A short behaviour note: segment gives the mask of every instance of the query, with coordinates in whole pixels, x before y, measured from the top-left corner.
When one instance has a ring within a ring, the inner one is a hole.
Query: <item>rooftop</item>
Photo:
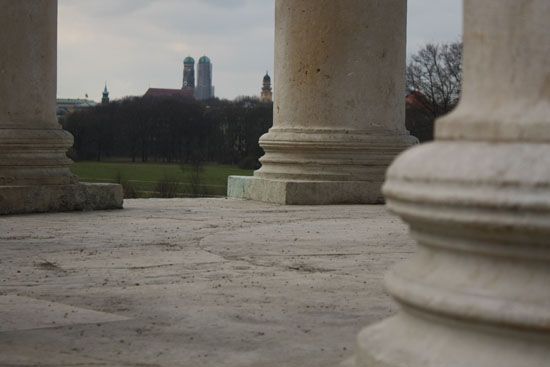
[[[67,99],[59,98],[61,99],[57,99],[57,105],[60,106],[73,106],[92,107],[98,104],[95,101],[87,99]]]
[[[42,214],[0,218],[0,305],[5,312],[0,314],[0,365],[166,366],[303,367],[335,366],[353,353],[356,336],[360,329],[393,313],[396,308],[383,289],[382,274],[394,263],[409,256],[413,250],[412,240],[406,235],[406,227],[382,206],[282,206],[226,199],[126,200],[124,211]]]

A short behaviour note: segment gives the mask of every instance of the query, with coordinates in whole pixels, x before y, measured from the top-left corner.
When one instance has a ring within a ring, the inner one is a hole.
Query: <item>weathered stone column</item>
[[[465,46],[463,97],[461,103],[453,113],[437,122],[435,143],[423,145],[406,152],[391,166],[384,189],[389,209],[398,214],[410,225],[411,233],[418,243],[418,251],[413,258],[390,273],[387,279],[388,290],[403,307],[398,315],[366,329],[359,336],[354,366],[413,367],[445,366],[450,367],[542,367],[550,364],[550,22],[550,3],[546,0],[513,0],[487,1],[465,0]]]
[[[6,214],[83,209],[118,208],[122,207],[122,194],[119,185],[79,185],[77,178],[68,170],[72,160],[67,158],[66,152],[73,142],[72,136],[61,128],[56,119],[57,0],[0,0],[0,23],[3,29],[0,33],[0,44],[3,50],[0,54],[0,214]]]
[[[285,204],[377,203],[382,201],[381,188],[386,169],[396,155],[416,141],[406,131],[404,122],[405,98],[406,0],[276,0],[275,83],[274,126],[259,142],[266,154],[261,160],[262,166],[252,178],[234,177],[229,178],[228,196]]]

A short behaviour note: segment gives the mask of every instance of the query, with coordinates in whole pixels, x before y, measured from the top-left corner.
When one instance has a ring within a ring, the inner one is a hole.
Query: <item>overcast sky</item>
[[[91,99],[100,100],[105,80],[113,99],[131,95],[143,95],[148,87],[182,88],[182,59],[190,54],[197,59],[205,54],[212,58],[214,83],[217,97],[233,99],[238,95],[259,95],[261,80],[266,70],[273,71],[274,0],[59,0],[58,96],[62,98],[83,98],[87,93]],[[408,0],[408,53],[413,52],[427,42],[449,42],[459,40],[462,33],[462,0]]]

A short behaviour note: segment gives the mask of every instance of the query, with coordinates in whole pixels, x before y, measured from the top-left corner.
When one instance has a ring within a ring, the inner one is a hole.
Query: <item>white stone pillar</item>
[[[406,0],[276,0],[276,7],[274,127],[259,141],[266,154],[261,160],[262,168],[254,173],[254,178],[230,177],[228,196],[286,204],[374,203],[382,201],[381,187],[386,169],[395,156],[416,141],[406,131],[404,122],[405,98]]]
[[[464,73],[463,98],[455,111],[436,123],[436,142],[411,149],[398,158],[389,170],[384,190],[389,209],[401,216],[410,225],[411,233],[418,243],[418,251],[414,257],[391,272],[387,278],[387,288],[402,307],[397,316],[365,329],[359,336],[357,353],[351,365],[366,367],[428,367],[432,366],[461,367],[542,367],[550,364],[550,3],[546,0],[511,0],[489,1],[465,0]]]
[[[66,157],[66,152],[73,142],[72,136],[61,128],[56,119],[57,18],[57,0],[0,0],[0,22],[2,29],[0,33],[0,44],[3,50],[0,54],[0,214],[7,214],[44,211],[122,207],[121,189],[116,185],[81,185],[68,168],[72,162]]]

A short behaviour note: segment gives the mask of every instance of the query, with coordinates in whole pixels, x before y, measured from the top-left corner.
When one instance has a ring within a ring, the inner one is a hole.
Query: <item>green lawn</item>
[[[181,170],[181,165],[173,164],[144,163],[95,162],[75,162],[71,169],[73,173],[77,175],[82,182],[98,182],[111,183],[123,181],[129,182],[137,191],[140,197],[155,197],[158,182],[163,180],[181,183],[181,194],[184,196],[190,193],[189,183],[191,179],[192,168],[186,164]],[[204,166],[200,174],[200,184],[205,194],[215,196],[222,196],[226,194],[227,177],[231,175],[251,176],[253,171],[240,169],[238,167],[226,165],[209,164]]]

